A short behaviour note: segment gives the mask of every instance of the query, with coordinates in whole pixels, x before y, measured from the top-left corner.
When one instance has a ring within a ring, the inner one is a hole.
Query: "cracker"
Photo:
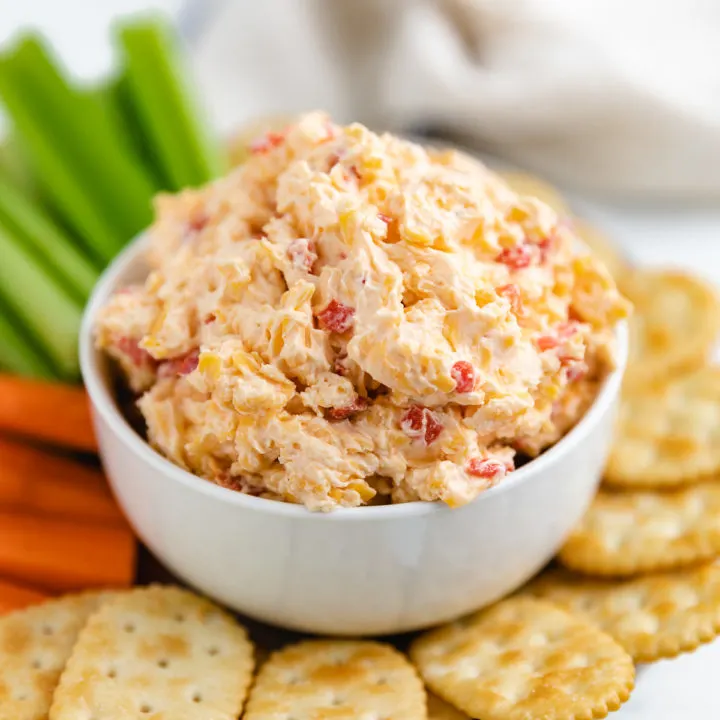
[[[708,560],[720,553],[720,484],[704,483],[681,491],[660,493],[652,492],[599,493],[581,522],[574,530],[559,552],[558,558],[566,567],[592,575],[611,576],[625,576],[677,568]]]
[[[601,260],[616,281],[620,281],[629,273],[629,264],[612,242],[599,229],[582,219],[575,217],[572,220],[572,228],[591,250],[595,256]]]
[[[540,577],[523,591],[555,602],[595,623],[624,646],[636,662],[649,662],[691,651],[714,638],[720,631],[720,567],[711,564],[662,574],[645,576],[625,581],[593,580],[562,570],[554,570]]]
[[[622,277],[620,284],[622,290],[635,306],[635,312],[630,323],[630,354],[624,387],[625,391],[631,393],[656,384],[667,378],[695,369],[703,364],[711,351],[720,329],[720,304],[715,288],[699,278],[677,271],[637,270]]]
[[[421,720],[426,717],[426,702],[424,688],[414,668],[400,652],[388,645],[367,641],[316,640],[303,642],[289,646],[273,654],[260,670],[248,702],[245,720],[267,720],[271,718],[292,718],[296,720],[313,720],[326,717],[340,720],[369,717],[388,718],[395,720]]]
[[[542,717],[546,720],[601,718],[627,700],[634,685],[634,668],[631,658],[612,638],[584,620],[550,603],[530,597],[516,597],[505,600],[462,621],[439,628],[420,637],[411,647],[411,656],[431,690],[472,717],[480,717],[484,720],[525,720]]]
[[[207,600],[175,587],[153,586],[119,594],[91,617],[80,636],[55,693],[50,714],[50,720],[196,720],[235,720],[240,714],[251,678],[253,665],[253,648],[244,629],[230,616]]]
[[[547,182],[529,173],[514,171],[499,171],[498,174],[516,194],[524,196],[533,196],[550,207],[561,217],[569,216],[570,212],[565,200],[557,189]]]
[[[427,698],[427,704],[428,720],[470,720],[467,715],[458,710],[451,705],[447,703],[436,695],[432,693],[428,693]]]
[[[626,397],[621,404],[615,440],[606,468],[605,479],[608,484],[628,488],[674,487],[694,482],[720,473],[720,367],[706,367],[651,390]]]
[[[55,688],[78,636],[87,619],[99,606],[106,594],[100,593],[85,593],[48,601],[23,610],[11,613],[0,618],[0,720],[46,720]]]

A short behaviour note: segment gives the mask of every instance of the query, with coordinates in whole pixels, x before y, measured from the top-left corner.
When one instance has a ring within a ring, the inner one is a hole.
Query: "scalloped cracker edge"
[[[553,570],[541,576],[521,592],[546,599],[583,616],[615,638],[632,656],[636,662],[650,662],[688,652],[720,635],[720,568],[712,563],[700,567],[641,577],[624,581],[593,580],[562,570]]]
[[[118,717],[141,720],[149,716],[156,720],[235,720],[240,715],[251,679],[253,668],[253,648],[244,629],[228,614],[204,598],[172,586],[149,586],[117,595],[92,616],[81,633],[56,690],[49,716],[50,720],[107,720]]]
[[[550,720],[578,720],[582,718],[601,718],[620,707],[629,697],[634,685],[634,668],[631,657],[615,640],[585,620],[545,601],[529,597],[513,597],[460,621],[434,630],[418,638],[411,647],[410,655],[430,689],[442,698],[472,717],[480,717],[484,720],[523,720],[540,717]]]

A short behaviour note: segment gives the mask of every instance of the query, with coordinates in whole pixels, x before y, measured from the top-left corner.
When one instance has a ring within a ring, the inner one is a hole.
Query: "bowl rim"
[[[82,377],[94,411],[99,414],[112,432],[130,452],[155,470],[192,490],[229,504],[264,513],[324,521],[386,520],[394,518],[427,517],[441,513],[462,511],[463,508],[452,509],[440,502],[423,501],[351,508],[338,508],[328,512],[311,511],[303,505],[256,497],[222,487],[179,467],[160,454],[132,428],[118,407],[113,394],[99,369],[100,352],[94,348],[93,333],[95,317],[117,286],[119,281],[141,258],[141,254],[148,242],[146,233],[141,233],[126,246],[101,275],[84,310],[79,339],[79,354]],[[570,452],[589,435],[618,395],[628,355],[628,330],[626,321],[621,321],[616,328],[616,368],[607,375],[593,402],[579,422],[557,442],[540,455],[509,475],[497,485],[479,494],[465,509],[518,487],[552,466],[562,455]]]

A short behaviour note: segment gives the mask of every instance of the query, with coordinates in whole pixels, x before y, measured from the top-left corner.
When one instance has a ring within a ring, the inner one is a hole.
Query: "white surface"
[[[674,209],[670,205],[658,208],[618,207],[593,205],[590,213],[605,225],[629,253],[641,263],[678,265],[700,273],[720,284],[720,211],[698,211]],[[31,0],[0,0],[0,42],[8,37],[19,25],[31,23],[48,29],[74,70],[81,75],[92,76],[110,61],[110,54],[101,34],[113,13],[151,4],[171,9],[177,6],[176,0],[157,0],[153,3],[127,0]],[[631,701],[619,712],[611,716],[620,720],[709,720],[720,716],[720,694],[717,687],[717,678],[720,674],[720,642],[716,642],[689,655],[643,668]]]
[[[92,405],[103,464],[119,501],[139,535],[159,559],[186,581],[244,614],[285,627],[330,635],[369,635],[404,632],[444,622],[474,610],[512,592],[546,564],[585,511],[596,490],[611,439],[614,413],[626,351],[626,330],[620,332],[618,371],[609,376],[593,405],[579,424],[551,449],[464,508],[452,510],[439,503],[416,503],[336,511],[328,514],[312,513],[302,507],[251,497],[216,486],[183,471],[153,451],[129,426],[115,406],[112,386],[105,379],[106,357],[93,346],[95,316],[115,290],[147,275],[142,241],[137,241],[118,258],[100,280],[89,303],[81,331],[81,369]]]

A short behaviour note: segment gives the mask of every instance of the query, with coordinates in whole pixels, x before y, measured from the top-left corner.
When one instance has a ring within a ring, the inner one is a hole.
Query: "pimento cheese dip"
[[[520,197],[483,165],[458,152],[427,149],[390,135],[376,135],[361,125],[337,126],[322,113],[311,113],[287,129],[258,139],[246,164],[204,188],[158,197],[147,257],[152,270],[144,284],[118,290],[97,318],[96,342],[118,362],[138,400],[150,443],[175,464],[227,488],[323,510],[383,502],[442,501],[455,508],[467,503],[513,470],[517,452],[532,458],[561,437],[581,417],[613,363],[613,328],[629,311],[609,274],[550,208],[532,197]]]

